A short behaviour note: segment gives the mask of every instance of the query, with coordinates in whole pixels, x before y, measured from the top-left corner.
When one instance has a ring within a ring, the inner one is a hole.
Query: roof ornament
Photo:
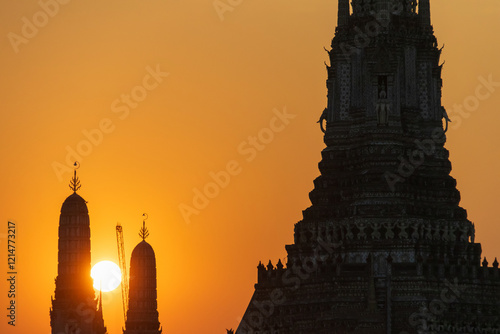
[[[320,124],[321,131],[324,133],[326,133],[326,129],[324,125],[324,120],[326,123],[328,114],[328,108],[325,108],[322,113],[320,119],[316,122]]]
[[[143,225],[139,233],[139,235],[143,240],[143,241],[149,236],[149,232],[146,227],[145,224],[145,220],[149,219],[148,218],[148,215],[145,213],[143,213]]]
[[[80,163],[77,161],[75,161],[74,165],[73,163],[74,169],[74,175],[69,184],[70,189],[74,191],[74,193],[81,188],[80,180],[79,179],[76,174],[76,170],[80,167]]]

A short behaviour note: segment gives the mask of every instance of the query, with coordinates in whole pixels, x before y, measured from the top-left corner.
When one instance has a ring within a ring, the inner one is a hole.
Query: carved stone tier
[[[268,266],[259,263],[254,295],[235,334],[260,333],[312,334],[377,333],[500,333],[500,274],[496,258],[491,268],[485,258],[481,263],[481,245],[475,241],[475,228],[460,204],[460,196],[455,179],[450,176],[451,165],[445,143],[448,118],[441,102],[441,53],[430,22],[429,0],[352,0],[352,14],[347,0],[339,0],[338,26],[329,52],[330,64],[327,68],[327,105],[320,118],[326,146],[319,164],[320,176],[314,180],[314,188],[310,194],[311,206],[303,211],[303,219],[295,225],[293,245],[286,245],[287,259],[275,266],[269,261]]]

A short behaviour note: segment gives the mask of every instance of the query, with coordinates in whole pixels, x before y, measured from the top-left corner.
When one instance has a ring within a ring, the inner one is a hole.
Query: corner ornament
[[[441,107],[442,112],[442,116],[445,120],[446,124],[445,125],[444,133],[446,133],[448,129],[448,123],[451,122],[452,122],[449,117],[447,113],[445,108],[443,107]]]
[[[318,122],[316,123],[320,123],[320,127],[322,132],[325,133],[326,131],[324,125],[327,121],[327,116],[328,110],[326,107],[323,111],[321,116]]]

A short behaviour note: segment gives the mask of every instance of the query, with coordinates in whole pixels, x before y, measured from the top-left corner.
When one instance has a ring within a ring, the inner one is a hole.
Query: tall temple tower
[[[451,166],[445,144],[448,118],[441,102],[441,53],[431,25],[430,0],[351,0],[339,0],[338,24],[329,53],[327,106],[320,119],[326,145],[319,166],[321,174],[314,182],[314,189],[310,194],[312,205],[303,212],[303,219],[294,226],[294,244],[286,245],[287,257],[286,266],[280,261],[275,265],[258,263],[258,279],[254,294],[237,330],[236,334],[259,333],[372,333],[500,333],[500,274],[497,259],[491,267],[481,256],[481,245],[475,241],[475,227],[459,204],[460,196],[455,180],[450,176]]]
[[[143,226],[139,234],[142,240],[134,249],[132,252],[130,264],[129,297],[127,316],[125,327],[124,334],[161,334],[162,330],[160,327],[159,316],[157,309],[157,292],[156,261],[154,251],[150,244],[144,240],[150,235],[143,220]]]
[[[58,258],[58,275],[55,281],[55,296],[52,300],[52,307],[50,311],[52,334],[103,334],[107,332],[103,322],[102,304],[98,305],[93,287],[92,280],[90,275],[91,265],[90,226],[88,211],[85,200],[75,192],[80,188],[80,182],[76,175],[76,168],[70,184],[73,194],[67,197],[62,206],[61,211],[59,225]]]

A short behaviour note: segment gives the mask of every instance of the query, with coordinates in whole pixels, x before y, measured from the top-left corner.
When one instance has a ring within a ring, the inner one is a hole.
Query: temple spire
[[[148,217],[147,214],[143,214],[144,219],[142,228],[139,234],[143,240],[136,246],[132,252],[130,262],[129,290],[128,297],[128,306],[124,334],[161,334],[162,330],[160,326],[159,317],[157,307],[157,290],[156,267],[156,259],[154,251],[150,244],[144,240],[149,234],[145,225],[145,221]]]
[[[143,240],[144,241],[149,235],[149,233],[145,225],[145,220],[147,220],[148,216],[145,212],[143,215],[143,217],[146,217],[143,220],[143,225],[139,233],[139,235]]]
[[[70,189],[74,191],[74,193],[81,188],[80,180],[79,179],[76,174],[76,171],[80,166],[79,162],[75,161],[74,166],[74,175],[69,184]]]
[[[347,25],[350,14],[349,4],[349,0],[339,0],[338,9],[338,26],[341,27]]]
[[[65,200],[61,207],[59,220],[58,237],[57,277],[55,281],[55,296],[51,299],[50,324],[52,334],[68,333],[95,334],[106,334],[107,332],[102,315],[102,294],[99,292],[99,300],[95,299],[95,293],[91,276],[91,238],[90,221],[86,201],[75,192],[81,187],[76,172],[80,163],[75,162],[73,178],[70,183],[70,188],[74,191]],[[85,305],[85,312],[77,312],[79,305]]]

